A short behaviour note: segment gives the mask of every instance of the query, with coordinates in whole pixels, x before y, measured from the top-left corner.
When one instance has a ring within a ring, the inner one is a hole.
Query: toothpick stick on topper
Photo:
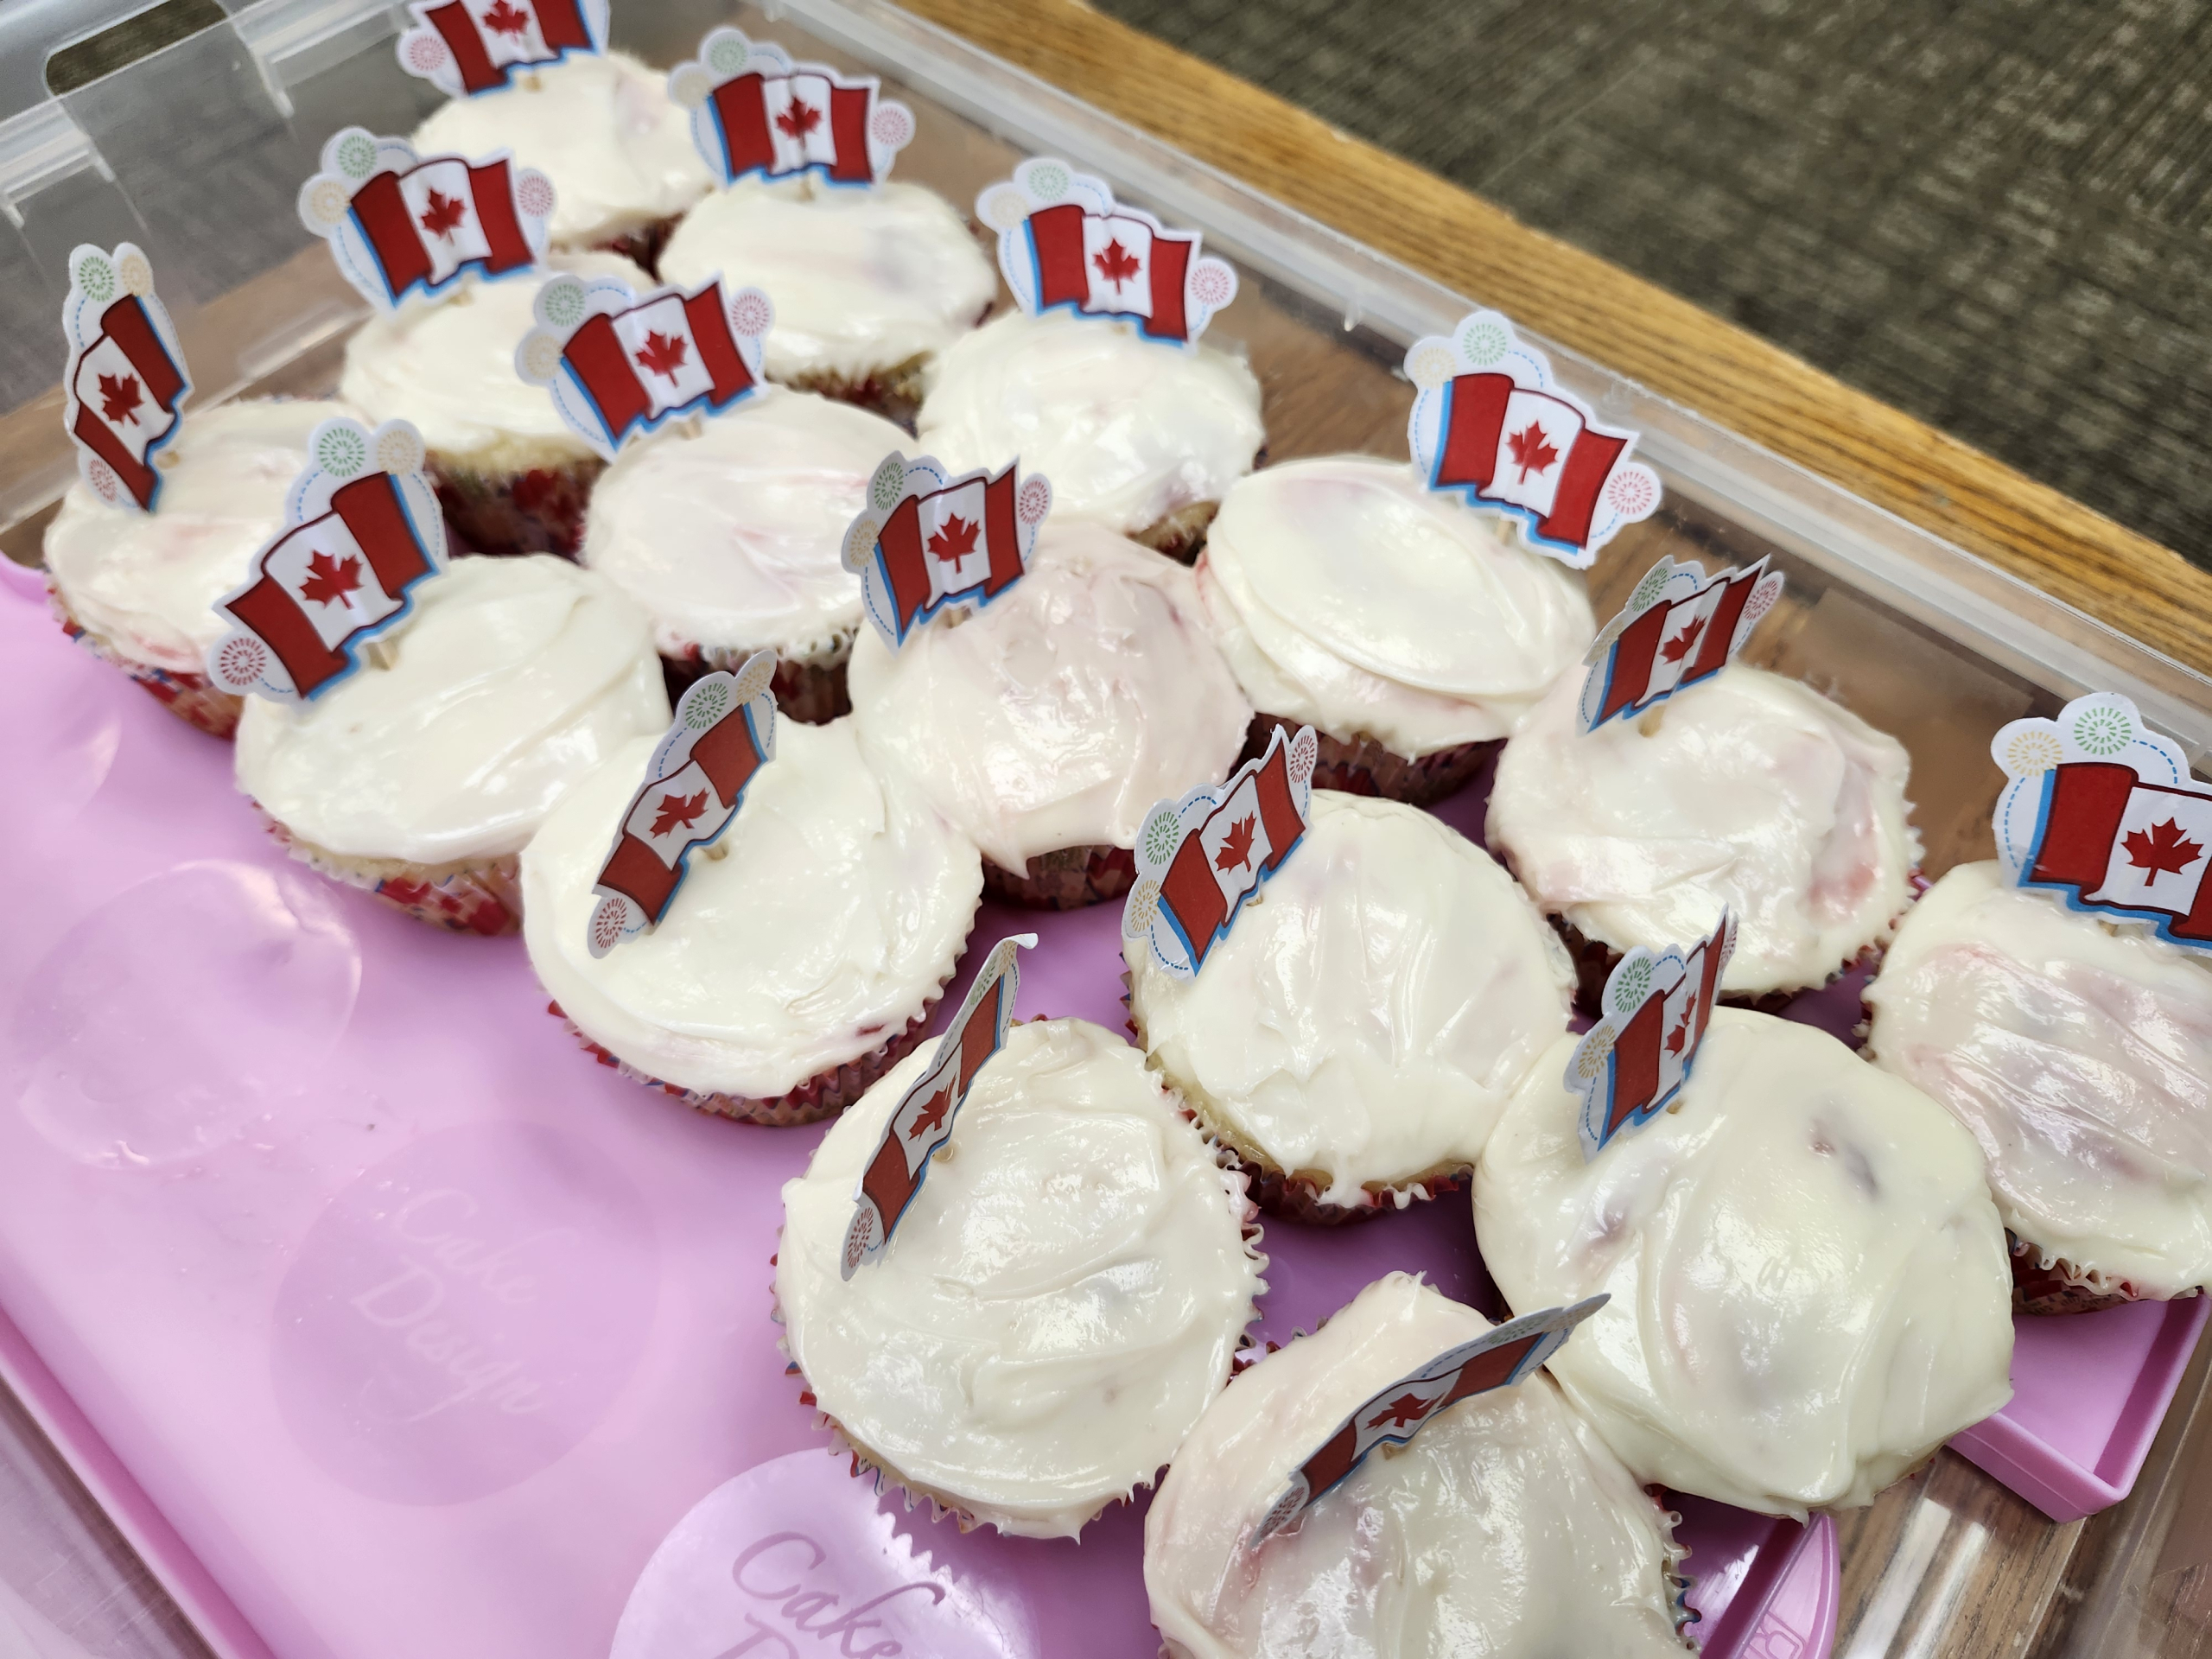
[[[1448,338],[1424,337],[1409,349],[1404,368],[1418,391],[1408,428],[1414,463],[1434,491],[1459,493],[1470,506],[1510,516],[1531,549],[1581,569],[1624,525],[1648,518],[1659,505],[1662,486],[1656,472],[1629,459],[1638,434],[1600,425],[1589,404],[1557,385],[1544,353],[1521,341],[1510,321],[1487,309],[1463,318]]]
[[[206,655],[208,674],[222,690],[298,706],[327,692],[357,668],[365,643],[397,627],[412,613],[414,589],[448,563],[442,512],[425,472],[425,449],[417,429],[405,420],[384,423],[372,431],[352,417],[334,417],[317,425],[308,441],[309,463],[288,493],[285,527],[251,559],[245,582],[214,605],[232,625]]]
[[[1578,1130],[1586,1163],[1624,1129],[1644,1125],[1671,1105],[1688,1079],[1718,998],[1720,979],[1736,944],[1737,922],[1725,909],[1713,933],[1689,948],[1672,944],[1658,953],[1642,946],[1631,948],[1609,974],[1599,1019],[1575,1046],[1565,1074],[1565,1086],[1582,1098]]]
[[[149,263],[139,248],[125,241],[109,251],[81,244],[69,255],[70,285],[62,312],[67,353],[63,379],[66,428],[76,448],[79,474],[97,495],[111,505],[155,511],[162,481],[156,454],[177,437],[183,421],[181,404],[193,389],[175,327],[156,292]]]
[[[1427,1424],[1462,1400],[1522,1382],[1546,1363],[1580,1325],[1610,1300],[1603,1292],[1569,1306],[1548,1308],[1509,1320],[1470,1342],[1454,1346],[1419,1369],[1376,1391],[1346,1416],[1326,1442],[1290,1473],[1287,1484],[1250,1533],[1247,1547],[1255,1549],[1347,1478],[1378,1445],[1406,1445]]]
[[[940,462],[925,456],[909,461],[894,450],[876,469],[868,486],[868,504],[847,530],[842,558],[844,568],[862,577],[866,611],[887,645],[895,651],[923,624],[944,610],[978,611],[1002,595],[1027,570],[1039,527],[1051,509],[1052,487],[1042,474],[1018,479],[1018,459],[995,475],[982,470],[952,478]]]
[[[903,1095],[855,1186],[855,1209],[841,1254],[841,1276],[849,1281],[863,1263],[880,1259],[922,1186],[932,1156],[950,1141],[957,1114],[980,1069],[1001,1048],[1013,1017],[1020,982],[1016,948],[1036,946],[1038,935],[1027,933],[1003,938],[988,954],[927,1070]]]
[[[373,306],[392,311],[410,294],[442,295],[473,271],[488,281],[531,271],[545,251],[555,199],[552,184],[541,172],[517,165],[504,150],[477,162],[450,155],[420,158],[407,143],[351,126],[334,134],[323,149],[321,171],[302,186],[298,202],[301,219],[309,231],[329,240],[340,271]]]
[[[1719,672],[1730,663],[1783,590],[1783,576],[1767,569],[1767,558],[1708,577],[1700,566],[1663,556],[1638,582],[1627,605],[1598,635],[1584,660],[1592,667],[1586,677],[1578,709],[1585,731],[1592,731],[1617,716],[1635,715]]]
[[[640,298],[618,277],[559,275],[545,281],[532,302],[537,326],[518,343],[514,361],[524,381],[548,388],[563,421],[603,458],[611,461],[626,442],[679,416],[722,412],[756,391],[763,382],[762,341],[773,317],[767,296],[753,287],[724,296],[719,274],[690,293],[667,286]]]
[[[874,76],[849,76],[823,64],[794,63],[779,46],[752,41],[734,28],[718,28],[704,36],[697,59],[672,70],[667,85],[673,102],[690,110],[696,148],[725,186],[749,175],[778,180],[810,174],[833,185],[865,186],[887,178],[896,156],[916,134],[915,118],[907,105],[880,98],[880,81]]]
[[[1020,309],[1033,315],[1062,307],[1083,315],[1132,321],[1145,339],[1194,345],[1215,314],[1233,302],[1239,287],[1236,270],[1223,259],[1201,256],[1198,232],[1171,232],[1148,212],[1116,204],[1109,186],[1053,158],[1033,158],[1015,167],[1011,181],[993,185],[978,194],[976,211],[980,223],[998,235],[1000,268]]]
[[[1193,978],[1217,943],[1227,934],[1246,901],[1277,871],[1301,840],[1308,823],[1318,740],[1311,727],[1300,727],[1294,737],[1278,725],[1261,758],[1245,763],[1222,785],[1195,789],[1178,801],[1157,803],[1141,825],[1135,852],[1138,879],[1124,906],[1123,937],[1148,940],[1154,961],[1176,978]]]
[[[625,809],[593,889],[600,897],[588,922],[588,949],[594,958],[603,957],[624,940],[653,930],[666,915],[688,873],[692,855],[716,842],[734,822],[751,780],[775,755],[776,710],[771,686],[778,661],[772,651],[761,651],[750,657],[734,675],[724,670],[695,681],[678,701],[671,728],[648,760],[644,780]]]
[[[516,73],[550,66],[575,53],[597,54],[604,50],[608,31],[608,0],[415,0],[408,6],[415,23],[402,33],[397,42],[397,59],[406,73],[428,80],[451,97],[473,96],[508,87]]]
[[[2173,741],[2149,729],[2129,697],[2099,692],[2069,702],[2056,718],[2018,719],[2000,728],[1992,741],[1992,754],[2008,778],[1993,817],[1998,850],[2017,886],[2055,893],[2073,910],[2152,925],[2160,938],[2190,950],[2212,952],[2212,786],[2192,776],[2184,753]]]

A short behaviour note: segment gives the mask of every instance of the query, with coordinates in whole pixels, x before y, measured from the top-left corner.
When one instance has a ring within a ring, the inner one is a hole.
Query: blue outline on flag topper
[[[581,47],[569,45],[555,49],[550,57],[494,66],[500,76],[499,84],[471,91],[463,82],[448,42],[426,15],[442,9],[450,0],[410,0],[408,9],[413,22],[402,31],[396,43],[396,57],[404,72],[427,81],[454,99],[488,96],[514,89],[514,76],[545,69],[577,55],[598,55],[605,53],[609,35],[609,0],[577,0],[577,11],[591,44]]]
[[[753,41],[735,27],[717,27],[703,36],[696,56],[671,70],[667,83],[671,100],[689,111],[695,147],[725,188],[741,178],[758,177],[779,181],[805,177],[833,189],[867,189],[888,179],[899,152],[912,142],[918,127],[910,106],[882,97],[880,77],[848,75],[822,63],[794,61],[782,47],[769,41]],[[725,82],[751,73],[768,77],[818,73],[839,90],[867,89],[872,97],[865,135],[872,179],[838,179],[831,175],[828,162],[812,162],[780,175],[758,166],[734,173],[728,165],[730,145],[714,94]]]
[[[1675,1084],[1609,1130],[1605,1128],[1619,1083],[1616,1046],[1624,1028],[1654,994],[1664,995],[1689,974],[1689,959],[1699,948],[1670,944],[1659,952],[1643,946],[1631,947],[1610,972],[1602,997],[1599,1020],[1579,1039],[1562,1077],[1565,1087],[1581,1099],[1576,1126],[1586,1163],[1595,1158],[1612,1139],[1650,1122],[1674,1103],[1689,1080],[1697,1051],[1707,1032],[1702,1027],[1683,1058]],[[1702,942],[1703,950],[1719,951],[1719,963],[1712,976],[1716,988],[1736,945],[1738,926],[1733,914],[1725,909],[1714,931]],[[1671,965],[1677,978],[1662,987],[1663,971]],[[1710,1006],[1700,1010],[1704,1023],[1710,1024]]]
[[[1597,635],[1582,660],[1592,671],[1586,676],[1577,709],[1583,732],[1590,734],[1611,720],[1638,715],[1719,671],[1691,680],[1679,680],[1661,694],[1624,706],[1602,719],[1593,718],[1611,691],[1617,664],[1616,645],[1625,629],[1656,607],[1673,605],[1741,577],[1756,573],[1729,646],[1726,662],[1732,662],[1754,628],[1780,598],[1785,582],[1780,572],[1767,570],[1768,555],[1745,568],[1726,568],[1713,575],[1694,562],[1678,563],[1664,554],[1638,582],[1627,602]]]
[[[67,347],[63,378],[65,431],[68,432],[80,476],[102,500],[135,511],[156,511],[163,480],[155,457],[177,438],[186,422],[184,405],[195,388],[171,317],[157,295],[149,260],[134,243],[124,240],[109,251],[91,244],[79,244],[69,255],[70,284],[63,302],[62,319]],[[154,478],[149,501],[142,507],[106,463],[74,436],[80,402],[74,391],[81,358],[102,338],[102,316],[125,292],[137,297],[159,344],[167,353],[182,384],[173,399],[173,417],[168,429],[147,445],[141,459]],[[101,486],[95,467],[106,474],[109,488]],[[94,297],[92,289],[106,287],[105,297]]]
[[[1018,456],[995,473],[983,468],[955,476],[933,457],[924,455],[909,460],[895,450],[880,461],[870,479],[864,507],[846,531],[841,559],[843,568],[862,578],[864,607],[879,635],[894,652],[938,614],[949,611],[979,612],[1012,590],[1020,578],[1007,581],[995,594],[987,590],[987,580],[944,593],[920,607],[902,628],[898,620],[894,582],[879,538],[908,497],[934,496],[981,480],[987,488],[1011,476],[1015,483],[1015,533],[1023,575],[1033,559],[1038,530],[1051,510],[1051,482],[1043,474],[1020,474]],[[988,540],[988,524],[978,524],[978,533]]]

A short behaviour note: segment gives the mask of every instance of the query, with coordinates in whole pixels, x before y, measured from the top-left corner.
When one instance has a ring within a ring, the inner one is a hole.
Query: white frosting
[[[1869,1048],[1874,1059],[1944,1103],[1980,1141],[1999,1213],[2008,1228],[2043,1252],[2161,1298],[2212,1282],[2212,964],[2138,930],[2115,931],[2043,893],[2019,890],[1993,861],[1955,868],[1909,911],[1866,998],[1873,1012]]]
[[[847,643],[862,619],[861,582],[841,564],[844,533],[864,505],[868,480],[887,455],[909,443],[900,429],[867,411],[810,394],[771,388],[706,421],[676,424],[626,450],[594,486],[581,556],[646,607],[662,652],[680,657],[692,645],[735,652],[770,646],[786,658],[817,658]]]
[[[1581,1102],[1561,1081],[1577,1039],[1565,1037],[1536,1065],[1493,1135],[1477,1171],[1474,1220],[1485,1264],[1517,1313],[1568,1304],[1604,1291],[1611,1297],[1549,1363],[1553,1374],[1640,1480],[1770,1513],[1862,1505],[1950,1436],[1999,1408],[2010,1397],[2011,1280],[2005,1243],[1973,1139],[1933,1102],[1812,1027],[1726,1007],[1716,1010],[1678,1104],[1643,1128],[1626,1130],[1586,1164],[1576,1129]]]
[[[1001,467],[1018,455],[1026,472],[1042,472],[1052,482],[1054,517],[1094,520],[1122,533],[1139,533],[1192,504],[1219,501],[1231,485],[1249,473],[1264,439],[1259,383],[1245,362],[1219,351],[1142,340],[1130,325],[1076,317],[1056,310],[1039,317],[1009,313],[958,340],[935,363],[917,425],[918,444],[956,473]]]
[[[1819,984],[1886,932],[1905,905],[1920,844],[1908,821],[1908,754],[1901,744],[1797,681],[1735,664],[1644,714],[1583,734],[1576,714],[1580,674],[1565,677],[1503,753],[1490,802],[1486,834],[1539,906],[1614,950],[1691,943],[1712,932],[1725,903],[1738,920],[1738,945],[1721,981],[1724,992],[1751,995]]]
[[[110,505],[79,479],[72,484],[45,536],[43,557],[54,585],[78,620],[124,658],[174,673],[204,675],[204,654],[226,628],[213,606],[245,580],[251,559],[283,526],[287,493],[306,464],[307,438],[322,420],[353,412],[340,403],[276,400],[188,408],[179,435],[159,459],[163,481],[156,514]]]
[[[644,613],[602,579],[550,555],[520,557],[462,556],[414,590],[415,615],[373,645],[359,668],[302,709],[249,696],[236,737],[238,785],[296,836],[332,854],[435,866],[519,852],[566,788],[632,737],[664,731],[671,715]]]
[[[1223,1384],[1262,1281],[1241,1234],[1245,1200],[1134,1048],[1096,1025],[1065,1019],[1017,1025],[970,1087],[951,1136],[881,1256],[842,1281],[839,1262],[857,1184],[903,1094],[934,1058],[934,1044],[907,1057],[830,1127],[803,1178],[787,1183],[775,1281],[788,1351],[825,1413],[893,1478],[1014,1535],[1071,1537],[1101,1509],[1154,1478]]]
[[[1428,813],[1389,801],[1315,791],[1307,834],[1192,980],[1179,980],[1157,965],[1145,939],[1125,941],[1134,1016],[1155,1065],[1197,1104],[1210,1126],[1281,1170],[1318,1177],[1326,1203],[1356,1203],[1363,1187],[1394,1188],[1429,1173],[1472,1164],[1528,1067],[1566,1029],[1574,975],[1559,938],[1509,876],[1486,854]]]
[[[570,55],[553,66],[518,74],[509,86],[495,92],[453,99],[425,119],[410,141],[420,156],[450,153],[477,160],[500,149],[547,175],[556,193],[549,232],[556,245],[583,245],[607,241],[681,213],[713,188],[713,176],[694,143],[690,115],[668,97],[665,75],[622,52]]]
[[[871,742],[895,757],[928,797],[1001,868],[1019,874],[1031,857],[1062,848],[1105,843],[1130,848],[1145,814],[1155,802],[1224,779],[1241,750],[1252,713],[1204,626],[1189,570],[1096,525],[1046,521],[1027,575],[977,615],[956,626],[942,617],[914,632],[894,655],[871,626],[856,639],[849,672],[854,708]]]
[[[1236,1377],[1187,1437],[1147,1515],[1143,1570],[1153,1615],[1171,1659],[1681,1659],[1667,1579],[1669,1549],[1660,1510],[1541,1371],[1518,1384],[1464,1400],[1428,1421],[1404,1449],[1381,1448],[1256,1552],[1246,1541],[1294,1469],[1326,1441],[1344,1417],[1378,1390],[1491,1328],[1480,1314],[1401,1273],[1366,1287],[1313,1335],[1299,1338]]]
[[[664,278],[691,287],[720,271],[727,290],[757,285],[772,302],[775,321],[764,345],[766,373],[781,381],[817,377],[855,382],[939,352],[972,327],[995,295],[997,275],[961,218],[942,198],[919,186],[893,181],[875,187],[773,186],[744,181],[705,200],[678,226],[660,257]]]
[[[1409,466],[1360,455],[1298,461],[1264,469],[1230,490],[1210,531],[1198,578],[1216,635],[1256,708],[1341,738],[1369,737],[1408,759],[1512,734],[1551,686],[1579,677],[1595,626],[1581,575],[1520,545],[1499,520],[1427,488]]]
[[[467,281],[458,290],[435,299],[412,299],[393,313],[378,313],[361,327],[347,342],[340,395],[378,422],[403,417],[416,425],[432,457],[495,475],[588,460],[594,452],[562,419],[547,389],[523,381],[515,369],[515,351],[534,324],[532,308],[543,279],[524,275],[496,282]],[[627,258],[603,251],[551,255],[546,272],[618,277],[641,293],[653,286],[651,277]]]

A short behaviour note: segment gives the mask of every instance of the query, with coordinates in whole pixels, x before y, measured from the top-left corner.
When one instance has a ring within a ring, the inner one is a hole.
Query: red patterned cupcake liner
[[[1030,908],[1065,911],[1122,898],[1135,881],[1134,850],[1098,842],[1054,850],[1029,859],[1023,872],[1016,875],[986,857],[982,865],[984,889],[995,898]]]
[[[1504,742],[1502,739],[1458,745],[1415,759],[1404,758],[1365,737],[1339,738],[1316,730],[1319,747],[1312,786],[1426,807],[1448,798],[1471,783]],[[1262,712],[1254,716],[1238,764],[1262,756],[1274,730],[1282,729],[1287,741],[1305,723]]]
[[[243,697],[219,689],[207,675],[194,673],[176,673],[130,659],[77,620],[49,579],[48,588],[49,604],[65,634],[95,657],[125,674],[174,715],[193,727],[220,740],[232,739],[243,707]]]
[[[368,891],[382,901],[420,920],[456,932],[497,938],[518,931],[522,912],[518,855],[511,854],[479,863],[430,867],[395,860],[353,859],[333,854],[298,837],[255,803],[254,807],[267,830],[291,855],[334,880]]]
[[[2128,1280],[2113,1278],[2095,1268],[2082,1266],[2043,1250],[2008,1230],[2007,1238],[2013,1284],[2014,1312],[2034,1316],[2063,1316],[2094,1312],[2139,1300],[2167,1300],[2145,1294]],[[2182,1293],[2183,1297],[2202,1294],[2193,1289]]]
[[[545,552],[574,558],[581,543],[587,505],[593,484],[606,464],[594,455],[507,474],[488,474],[434,454],[428,467],[445,515],[467,550],[489,555],[517,555]]]
[[[848,681],[848,658],[841,654],[836,662],[822,664],[779,658],[771,686],[780,716],[801,723],[820,726],[851,713]],[[721,670],[736,671],[750,652],[709,650],[692,644],[683,656],[662,656],[664,677],[671,705],[679,699],[685,689],[706,674]]]

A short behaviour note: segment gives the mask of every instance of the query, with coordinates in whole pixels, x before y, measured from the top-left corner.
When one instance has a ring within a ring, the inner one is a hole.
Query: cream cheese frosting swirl
[[[1001,1052],[982,1068],[957,1116],[952,1137],[880,1258],[842,1280],[839,1264],[856,1185],[903,1094],[934,1058],[934,1045],[908,1056],[830,1127],[804,1176],[787,1183],[775,1281],[788,1351],[821,1407],[858,1451],[908,1487],[1013,1535],[1071,1537],[1106,1505],[1154,1478],[1226,1379],[1265,1266],[1244,1242],[1243,1182],[1225,1172],[1136,1052],[1115,1034],[1077,1019],[1014,1025]]]
[[[1577,1039],[1565,1037],[1538,1063],[1491,1137],[1477,1171],[1474,1218],[1483,1257],[1511,1306],[1523,1312],[1611,1294],[1549,1364],[1554,1376],[1638,1479],[1750,1509],[1802,1517],[1809,1508],[1860,1506],[1953,1435],[2007,1402],[2012,1335],[2008,1250],[1973,1139],[1935,1102],[1811,1027],[1726,1007],[1715,1010],[1678,1104],[1584,1160],[1577,1128],[1581,1098],[1562,1083]]]
[[[1661,1510],[1541,1370],[1518,1384],[1468,1398],[1437,1415],[1402,1450],[1382,1448],[1255,1551],[1246,1541],[1294,1469],[1373,1393],[1491,1329],[1480,1314],[1396,1272],[1369,1286],[1311,1336],[1301,1336],[1236,1376],[1185,1440],[1147,1516],[1145,1585],[1168,1659],[1680,1659],[1669,1576],[1676,1555]]]

